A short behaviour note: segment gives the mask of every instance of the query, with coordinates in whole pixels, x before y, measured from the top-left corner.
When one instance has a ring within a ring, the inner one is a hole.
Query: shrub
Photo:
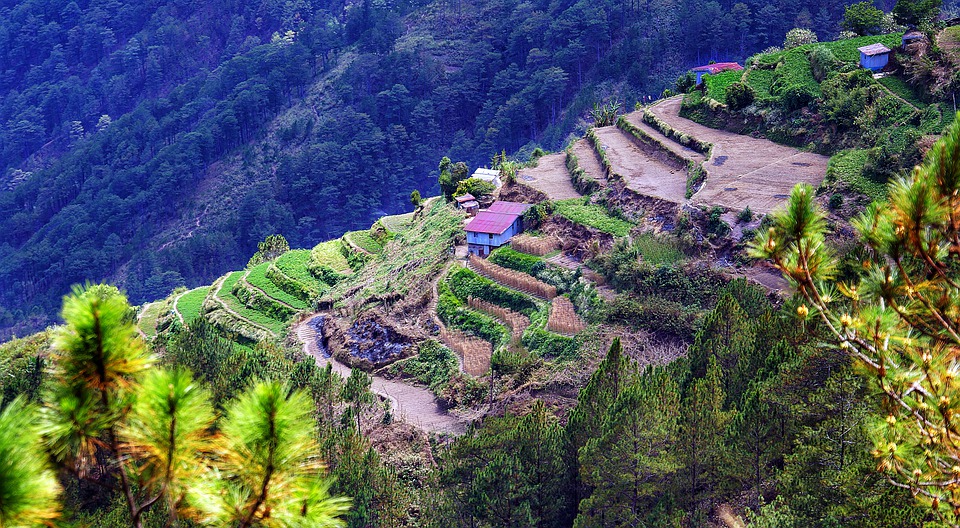
[[[752,104],[755,99],[755,93],[752,87],[743,82],[736,82],[726,87],[724,95],[725,101],[729,108],[733,110],[740,110]]]
[[[469,178],[459,182],[457,187],[453,194],[454,197],[461,196],[465,194],[470,194],[476,197],[492,194],[496,187],[492,183],[476,178]]]
[[[816,94],[808,86],[800,84],[791,84],[778,89],[778,95],[780,99],[781,105],[786,111],[794,111],[806,106],[816,98]]]
[[[682,75],[676,80],[675,85],[677,93],[687,93],[695,87],[696,83],[696,78],[693,72],[688,71]]]
[[[817,82],[823,82],[830,73],[836,70],[839,66],[840,62],[832,51],[827,46],[819,45],[812,48],[808,55],[812,73]]]
[[[516,251],[507,246],[503,246],[490,254],[488,260],[503,267],[534,275],[544,267],[543,261],[537,257]]]
[[[835,193],[830,196],[829,202],[829,206],[831,210],[836,210],[843,206],[843,197],[840,193]]]
[[[787,32],[783,47],[788,50],[803,45],[817,43],[817,35],[809,29],[803,28],[794,28]]]
[[[738,213],[737,218],[739,222],[746,223],[750,222],[753,218],[753,214],[749,206],[743,210]]]
[[[715,206],[709,210],[708,218],[707,229],[710,234],[717,237],[722,237],[726,235],[730,232],[730,226],[721,218],[725,211],[721,206]]]

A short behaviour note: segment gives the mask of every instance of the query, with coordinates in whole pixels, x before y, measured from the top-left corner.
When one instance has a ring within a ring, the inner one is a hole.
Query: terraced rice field
[[[606,184],[606,179],[605,172],[597,155],[589,141],[585,138],[582,138],[573,144],[573,152],[577,157],[580,168],[584,170],[586,174],[598,182],[603,186]]]
[[[359,248],[368,253],[376,255],[382,252],[383,248],[381,244],[371,236],[369,230],[357,231],[349,232],[344,235],[344,238],[351,246]]]
[[[387,216],[381,218],[380,221],[383,226],[391,233],[398,234],[404,232],[412,225],[413,219],[413,213],[406,213],[406,214]]]
[[[616,236],[627,236],[634,225],[629,222],[611,216],[604,207],[594,204],[585,204],[579,199],[555,202],[555,212],[560,215],[575,223],[594,228],[606,233]]]
[[[217,296],[227,307],[242,318],[261,326],[265,327],[278,335],[282,335],[285,324],[284,322],[276,320],[260,312],[249,308],[234,295],[231,293],[232,289],[237,283],[243,275],[244,271],[237,271],[231,273],[224,281]]]
[[[674,203],[685,203],[686,171],[682,169],[677,169],[647,155],[623,132],[615,126],[595,128],[595,132],[600,141],[614,172],[622,176],[628,188],[641,194]]]
[[[177,300],[176,309],[183,318],[184,323],[188,325],[197,319],[200,315],[203,302],[210,290],[210,286],[203,286],[189,291],[185,293]]]
[[[351,273],[352,271],[347,260],[340,251],[341,244],[339,240],[331,240],[319,244],[311,250],[311,258],[313,263],[317,265],[325,265],[338,272],[343,273]],[[281,256],[281,259],[292,252],[290,251]],[[304,266],[304,272],[309,274]]]
[[[541,157],[536,167],[524,168],[519,171],[517,175],[518,181],[542,192],[547,195],[550,200],[559,200],[577,198],[581,196],[573,187],[565,162],[565,152]]]
[[[304,301],[282,290],[275,284],[266,277],[266,272],[271,263],[267,262],[250,269],[246,279],[248,283],[257,288],[267,295],[275,300],[299,310],[305,309],[309,307]]]
[[[307,267],[311,260],[312,250],[298,249],[288,251],[274,261],[274,265],[287,276],[298,281],[308,284],[314,284],[318,283],[317,279],[308,271]],[[340,255],[338,250],[337,255]]]
[[[663,100],[650,108],[655,115],[676,130],[712,144],[711,157],[703,164],[707,174],[705,185],[690,199],[694,204],[717,205],[735,210],[742,210],[748,207],[756,213],[766,214],[785,201],[794,186],[802,182],[817,187],[824,180],[828,158],[821,155],[805,152],[766,140],[709,128],[679,116],[680,97]]]
[[[144,307],[138,322],[138,325],[145,335],[151,339],[156,337],[156,330],[157,322],[162,306],[166,303],[163,301],[160,301],[148,304]]]

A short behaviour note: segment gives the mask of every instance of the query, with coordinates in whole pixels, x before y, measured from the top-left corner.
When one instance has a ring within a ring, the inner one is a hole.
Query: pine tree
[[[55,473],[50,469],[43,450],[36,408],[26,403],[22,396],[13,400],[0,411],[0,527],[36,526],[46,524],[58,516],[60,508],[57,499],[60,489]]]
[[[957,382],[956,350],[960,349],[960,228],[960,123],[953,124],[909,177],[890,183],[888,199],[871,204],[853,223],[869,253],[862,275],[839,285],[833,282],[838,262],[825,243],[827,230],[824,212],[816,205],[814,189],[799,184],[790,195],[786,208],[773,214],[771,228],[757,239],[752,249],[755,256],[771,259],[795,285],[804,302],[796,310],[800,318],[816,317],[823,328],[872,380],[874,389],[883,393],[885,415],[873,414],[871,428],[879,468],[887,473],[895,484],[913,491],[944,523],[960,527],[960,486],[956,486],[960,464],[957,413],[960,408],[960,386]]]
[[[557,527],[569,526],[571,505],[570,488],[570,469],[566,464],[564,457],[566,451],[561,428],[547,412],[542,402],[537,402],[526,416],[520,417],[510,415],[488,418],[481,428],[474,429],[456,441],[445,455],[441,465],[440,483],[445,487],[464,526],[488,525],[497,526]]]
[[[591,439],[580,452],[580,466],[581,480],[594,491],[581,501],[574,527],[629,527],[642,525],[644,515],[651,509],[650,499],[663,491],[670,476],[680,468],[673,445],[677,437],[680,413],[680,399],[679,388],[672,372],[664,367],[648,370],[622,391],[604,415],[598,437]]]
[[[313,404],[303,391],[291,391],[281,382],[260,382],[228,406],[216,448],[216,465],[208,470],[202,480],[189,491],[189,500],[200,512],[201,522],[218,526],[261,527],[299,526],[338,527],[344,524],[338,518],[349,509],[350,500],[331,496],[329,492],[332,481],[322,477],[324,469],[319,457],[319,447],[315,440],[312,416]]]
[[[741,369],[737,367],[743,361],[746,365],[753,361],[752,356],[757,352],[754,348],[754,328],[747,315],[730,293],[724,293],[713,310],[705,316],[689,352],[693,377],[704,377],[711,358],[716,360],[722,372],[723,389],[730,401],[737,401],[747,379],[741,376]]]
[[[695,503],[703,496],[709,496],[719,480],[726,453],[723,434],[730,418],[730,413],[723,410],[725,397],[721,370],[715,358],[710,358],[705,377],[694,380],[682,404],[679,450],[681,460],[684,466],[683,493],[688,501]]]

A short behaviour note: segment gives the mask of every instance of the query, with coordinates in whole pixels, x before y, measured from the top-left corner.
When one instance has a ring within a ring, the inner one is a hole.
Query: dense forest
[[[75,2],[30,0],[0,7],[0,84],[0,160],[4,183],[0,188],[0,221],[6,235],[0,247],[0,327],[34,329],[50,320],[69,284],[108,277],[124,286],[135,303],[164,296],[175,286],[207,282],[252,252],[257,241],[279,231],[301,247],[367,224],[379,214],[406,209],[411,188],[433,194],[437,161],[446,154],[474,168],[486,164],[493,152],[529,152],[533,145],[559,149],[594,102],[609,99],[626,104],[662,92],[688,67],[711,60],[739,60],[770,45],[779,45],[790,27],[813,27],[825,40],[838,33],[844,2],[512,2],[358,3],[316,2],[212,3],[168,2]]]

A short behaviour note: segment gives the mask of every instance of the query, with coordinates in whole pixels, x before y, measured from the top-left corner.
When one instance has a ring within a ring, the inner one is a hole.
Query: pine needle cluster
[[[825,213],[815,204],[813,188],[799,185],[793,192],[785,210],[773,214],[773,226],[754,243],[753,255],[770,259],[790,279],[805,302],[796,309],[800,319],[815,318],[857,362],[885,397],[885,416],[874,416],[873,435],[877,465],[895,485],[909,489],[948,525],[960,526],[960,257],[960,125],[954,124],[911,174],[888,185],[889,199],[872,204],[853,224],[869,256],[862,264],[862,272],[854,280],[836,281],[837,258],[827,247]]]

